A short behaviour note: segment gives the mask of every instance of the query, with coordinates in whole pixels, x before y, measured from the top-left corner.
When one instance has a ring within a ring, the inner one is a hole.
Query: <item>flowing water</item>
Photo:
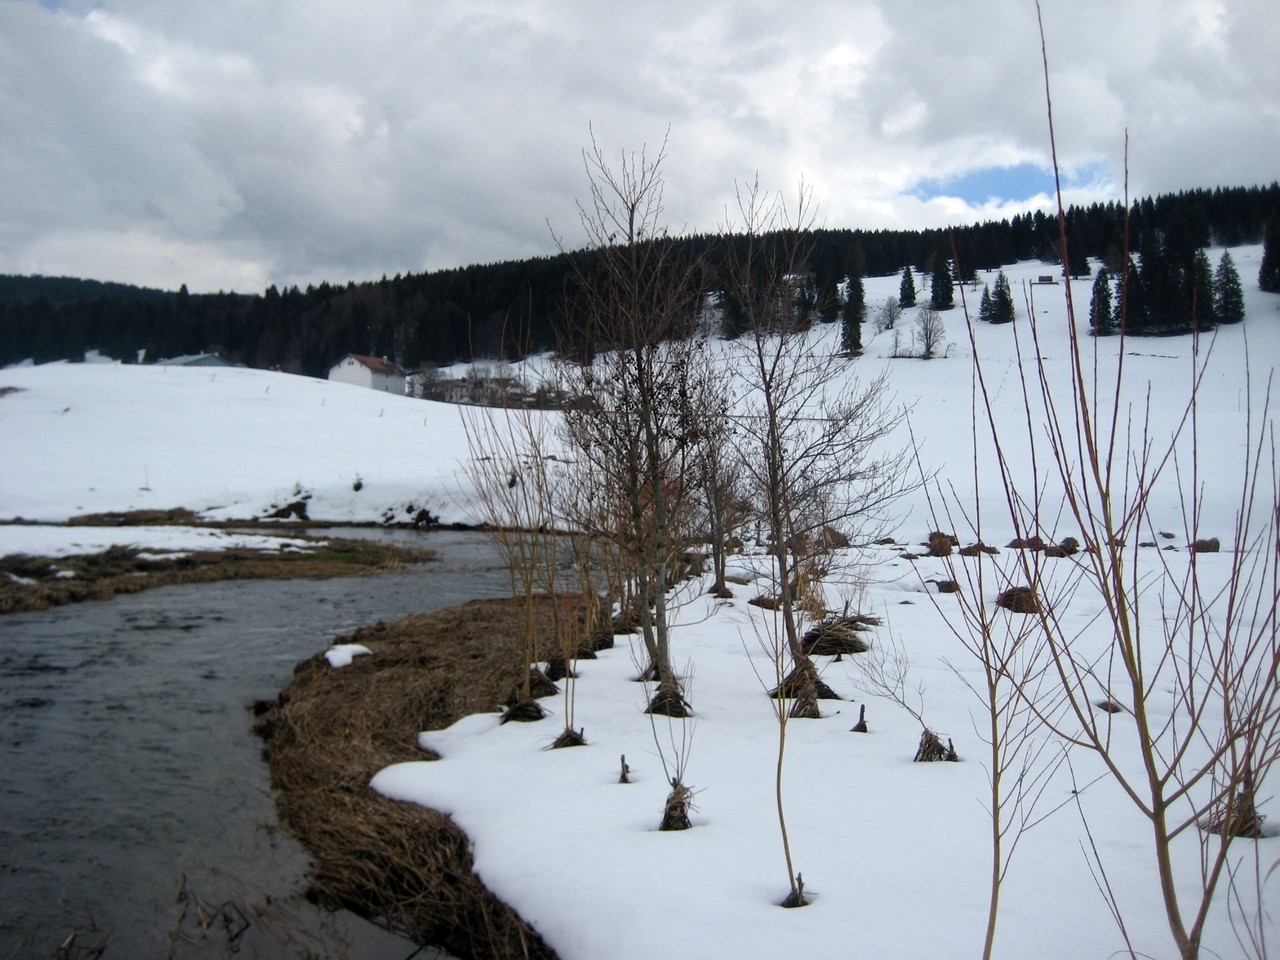
[[[397,534],[440,551],[439,562],[384,576],[322,581],[240,581],[157,589],[113,600],[0,617],[0,959],[59,956],[122,958],[236,956],[282,958],[310,957],[407,958],[416,947],[348,914],[330,915],[309,906],[301,895],[308,860],[299,846],[279,829],[260,743],[251,733],[251,702],[275,697],[298,661],[324,649],[330,639],[360,626],[510,592],[505,571],[482,536],[465,533]]]

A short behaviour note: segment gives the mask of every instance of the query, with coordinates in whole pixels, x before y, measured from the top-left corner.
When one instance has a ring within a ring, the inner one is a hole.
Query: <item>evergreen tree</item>
[[[1198,329],[1207,329],[1217,325],[1218,321],[1215,305],[1215,290],[1212,270],[1207,255],[1203,249],[1198,249],[1192,256],[1188,272],[1188,279],[1190,302],[1187,306],[1188,316],[1191,326]]]
[[[1000,271],[995,282],[994,291],[992,295],[992,322],[1001,323],[1013,322],[1015,310],[1010,284],[1006,275]]]
[[[1147,309],[1140,275],[1132,257],[1130,257],[1122,277],[1113,293],[1113,327],[1120,333],[1139,331],[1144,327]]]
[[[865,312],[865,293],[861,277],[855,274],[848,277],[848,296],[844,304],[841,317],[841,349],[851,355],[861,354],[862,348],[861,326]]]
[[[727,290],[721,290],[717,297],[721,311],[721,336],[727,340],[735,340],[744,332],[746,325],[741,298],[734,292]]]
[[[1264,242],[1263,254],[1257,283],[1261,289],[1268,292],[1280,292],[1280,215],[1272,215],[1267,224]]]
[[[823,323],[830,323],[835,321],[840,313],[841,307],[841,302],[836,285],[834,281],[825,281],[818,286],[817,300],[819,317]]]
[[[844,304],[844,313],[852,312],[860,323],[865,317],[866,304],[865,299],[865,290],[862,277],[859,273],[852,273],[847,277],[846,292],[846,298]]]
[[[991,322],[994,314],[994,305],[989,288],[984,283],[979,310],[979,319],[984,321]]]
[[[1090,325],[1095,336],[1106,336],[1116,333],[1110,273],[1105,267],[1098,271],[1093,286],[1090,307]]]
[[[1219,324],[1232,324],[1241,322],[1244,318],[1244,306],[1241,282],[1229,252],[1224,251],[1217,268],[1213,283],[1213,298],[1214,310]]]
[[[949,261],[944,257],[940,255],[935,258],[931,284],[931,306],[937,310],[945,310],[954,308],[954,288]]]
[[[1172,325],[1171,318],[1176,300],[1172,266],[1159,236],[1153,231],[1145,238],[1140,252],[1139,283],[1144,308],[1141,315],[1135,315],[1131,309],[1128,318],[1128,332],[1132,334],[1161,333]]]
[[[907,307],[916,306],[917,292],[911,267],[907,264],[903,269],[898,300],[901,306]]]
[[[1066,268],[1068,276],[1072,278],[1079,278],[1091,275],[1091,267],[1088,261],[1088,250],[1078,235],[1067,242],[1067,261]]]

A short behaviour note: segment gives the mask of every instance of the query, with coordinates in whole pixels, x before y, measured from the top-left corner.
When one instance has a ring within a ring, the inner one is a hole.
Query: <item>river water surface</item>
[[[364,625],[450,606],[474,598],[510,595],[506,572],[480,534],[398,534],[440,551],[440,561],[392,574],[353,579],[310,581],[239,581],[157,589],[108,601],[0,617],[0,959],[53,956],[74,933],[62,956],[120,958],[212,956],[304,957],[406,958],[416,947],[346,914],[328,915],[309,906],[301,896],[308,859],[298,845],[279,830],[260,743],[251,733],[251,702],[275,697],[298,661],[323,650],[331,638]]]

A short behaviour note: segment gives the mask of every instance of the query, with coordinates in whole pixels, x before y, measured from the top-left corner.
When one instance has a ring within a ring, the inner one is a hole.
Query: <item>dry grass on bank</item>
[[[260,717],[257,728],[266,741],[281,821],[307,846],[315,859],[312,881],[315,896],[389,925],[425,943],[439,944],[462,958],[554,958],[555,954],[513,910],[490,893],[473,873],[469,839],[447,816],[425,808],[383,798],[367,786],[373,774],[390,763],[430,758],[415,745],[420,730],[444,727],[466,714],[494,710],[517,683],[522,652],[522,606],[514,600],[486,600],[358,630],[343,641],[364,644],[373,652],[342,669],[331,668],[320,654],[299,665],[290,683]],[[541,624],[550,646],[550,616]]]
[[[59,558],[55,563],[47,558],[13,555],[0,558],[0,614],[42,610],[68,603],[101,600],[158,587],[236,579],[316,579],[384,572],[433,559],[433,552],[360,541],[326,538],[324,544],[304,552],[267,551],[239,548],[216,551],[195,551],[168,558],[133,548],[116,546],[95,554]]]

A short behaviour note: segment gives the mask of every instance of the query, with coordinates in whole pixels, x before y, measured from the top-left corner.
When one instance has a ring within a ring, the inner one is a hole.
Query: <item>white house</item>
[[[402,396],[406,394],[406,373],[393,362],[386,359],[354,354],[350,354],[328,369],[327,380],[352,384]]]

